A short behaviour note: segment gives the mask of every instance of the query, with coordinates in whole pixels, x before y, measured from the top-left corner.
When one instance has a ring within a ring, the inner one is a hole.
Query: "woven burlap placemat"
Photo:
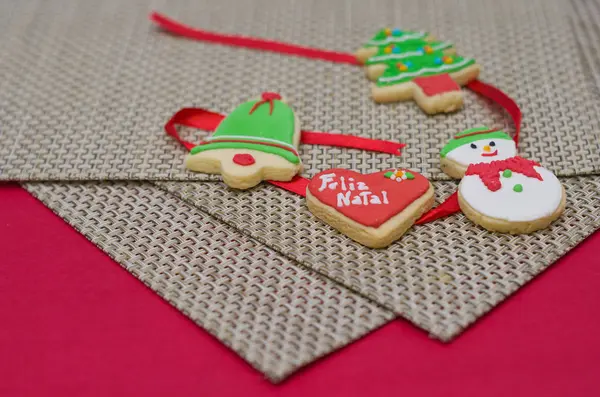
[[[301,367],[361,337],[394,317],[392,313],[320,275],[295,264],[289,259],[197,209],[147,183],[75,183],[71,184],[31,183],[24,187],[132,274],[196,323],[219,339],[274,382],[280,381]]]
[[[562,217],[548,228],[529,235],[509,235],[490,232],[472,223],[461,213],[426,224],[414,227],[398,241],[385,249],[370,249],[355,242],[314,217],[307,209],[303,198],[270,186],[264,185],[249,191],[232,193],[225,184],[210,182],[161,182],[156,184],[201,209],[290,258],[372,299],[429,332],[433,336],[445,341],[452,339],[478,318],[501,302],[600,227],[600,176],[561,178],[567,193],[567,207]],[[456,190],[456,182],[439,181],[434,183],[438,203]]]
[[[475,57],[484,67],[482,78],[504,90],[520,104],[524,113],[521,155],[538,160],[559,175],[589,174],[600,171],[599,116],[589,89],[593,82],[581,60],[594,50],[580,46],[572,26],[581,19],[569,2],[558,0],[473,0],[401,1],[316,1],[225,0],[216,2],[134,0],[79,1],[76,6],[64,0],[0,2],[0,179],[27,180],[137,179],[206,180],[209,176],[186,171],[182,165],[185,150],[164,135],[163,124],[178,109],[195,105],[224,113],[245,100],[267,90],[279,91],[291,100],[306,129],[350,133],[375,138],[399,140],[408,144],[402,157],[306,145],[301,148],[306,177],[331,167],[345,167],[363,172],[395,166],[410,167],[434,179],[445,179],[439,168],[438,150],[456,131],[482,124],[513,130],[503,113],[472,93],[466,93],[466,108],[457,114],[428,117],[412,103],[378,105],[369,100],[369,84],[360,68],[282,55],[207,44],[174,37],[151,26],[147,15],[153,8],[193,26],[226,33],[237,33],[341,51],[351,52],[384,25],[429,30],[441,38],[455,43],[461,54]]]

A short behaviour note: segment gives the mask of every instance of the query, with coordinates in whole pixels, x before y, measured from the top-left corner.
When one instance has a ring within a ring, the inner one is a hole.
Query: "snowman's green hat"
[[[296,120],[293,110],[284,102],[279,94],[270,92],[264,92],[259,100],[248,101],[240,105],[221,121],[214,134],[191,150],[192,155],[203,151],[219,149],[242,149],[255,150],[280,156],[297,165],[300,161],[295,142]]]
[[[501,130],[493,129],[484,126],[482,127],[478,127],[465,130],[455,135],[443,148],[440,153],[441,157],[445,157],[449,152],[459,147],[472,142],[484,139],[502,139],[511,140],[512,138],[507,134]]]

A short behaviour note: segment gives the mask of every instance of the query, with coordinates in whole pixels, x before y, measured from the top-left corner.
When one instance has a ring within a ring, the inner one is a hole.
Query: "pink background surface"
[[[526,287],[490,313],[450,345],[441,344],[402,320],[396,320],[361,340],[304,369],[279,386],[272,385],[236,355],[165,302],[33,198],[16,186],[1,185],[0,195],[0,396],[78,395],[93,396],[374,396],[540,396],[600,396],[600,255],[600,232],[587,240]]]

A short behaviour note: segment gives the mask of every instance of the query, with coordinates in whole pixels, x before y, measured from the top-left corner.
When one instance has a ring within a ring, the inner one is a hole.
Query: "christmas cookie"
[[[306,195],[308,207],[313,214],[333,227],[358,242],[372,248],[385,247],[402,236],[420,216],[432,207],[434,200],[434,188],[425,177],[413,171],[403,170],[390,170],[366,175],[343,169],[333,169],[316,174],[307,187]]]
[[[372,88],[372,96],[375,101],[381,103],[409,100],[414,98],[416,102],[426,113],[431,114],[456,111],[462,107],[463,101],[461,86],[465,85],[478,77],[481,68],[474,59],[461,57],[456,55],[446,55],[441,51],[435,51],[430,53],[425,52],[396,62],[392,60]]]
[[[407,69],[413,65],[415,61],[419,62],[424,54],[437,54],[442,56],[453,55],[457,52],[451,43],[434,41],[430,42],[422,40],[411,40],[403,43],[386,45],[378,49],[376,54],[368,58],[365,63],[366,75],[371,80],[377,80],[385,71],[389,67],[397,67],[402,64]]]
[[[222,175],[225,183],[234,188],[245,189],[252,187],[264,180],[289,181],[301,170],[302,166],[298,151],[300,136],[300,129],[298,121],[293,111],[277,93],[262,93],[261,99],[245,102],[232,111],[219,125],[214,134],[205,141],[192,149],[185,162],[187,168],[194,171]]]
[[[566,199],[565,191],[560,182],[554,174],[541,166],[537,162],[516,156],[508,159],[469,165],[459,185],[458,194],[458,202],[463,213],[473,222],[489,230],[494,231],[514,234],[523,233],[529,233],[546,227],[560,216],[565,207]]]
[[[463,131],[455,135],[443,148],[440,153],[441,170],[451,177],[458,179],[462,178],[467,168],[470,164],[481,163],[489,163],[496,160],[501,160],[516,156],[517,152],[515,143],[510,136],[500,130],[492,129],[485,127],[479,127]]]
[[[436,40],[426,32],[405,31],[398,29],[384,28],[377,32],[373,37],[373,38],[363,45],[355,54],[357,61],[362,64],[366,63],[369,58],[377,55],[380,50],[391,45],[396,46],[401,44],[404,45],[407,43],[418,41],[423,42],[431,42]]]

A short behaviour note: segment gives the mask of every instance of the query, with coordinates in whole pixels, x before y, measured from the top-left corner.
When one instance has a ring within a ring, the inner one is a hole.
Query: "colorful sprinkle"
[[[443,57],[443,59],[444,63],[449,64],[453,63],[453,58],[449,56],[447,56]]]
[[[508,169],[506,169],[505,171],[504,169],[502,176],[506,178],[510,178],[512,175],[512,171]]]
[[[392,48],[393,47],[389,46],[384,49],[384,53],[389,54],[392,52]]]
[[[423,47],[423,51],[428,54],[431,54],[433,51],[432,47],[427,45]]]
[[[402,33],[403,32],[399,29],[395,29],[392,31],[392,35],[396,36],[400,36]]]
[[[396,54],[400,53],[401,51],[399,47],[393,47],[392,52]]]
[[[402,62],[398,62],[396,65],[396,68],[397,66],[398,70],[403,71],[407,71],[408,69],[408,67],[404,64]]]
[[[523,186],[521,184],[518,184],[514,185],[513,189],[514,191],[519,193],[523,191]]]
[[[412,67],[412,62],[410,61],[405,61],[404,63],[408,68]]]
[[[438,57],[434,59],[434,63],[438,65],[443,63],[442,59]]]
[[[392,30],[390,28],[386,28],[385,30],[384,28],[384,33],[388,36],[390,36],[392,34]]]
[[[393,171],[389,171],[384,174],[384,177],[388,178],[399,183],[403,181],[404,180],[410,179],[414,179],[415,177],[413,174],[407,171],[399,170],[395,170]]]

